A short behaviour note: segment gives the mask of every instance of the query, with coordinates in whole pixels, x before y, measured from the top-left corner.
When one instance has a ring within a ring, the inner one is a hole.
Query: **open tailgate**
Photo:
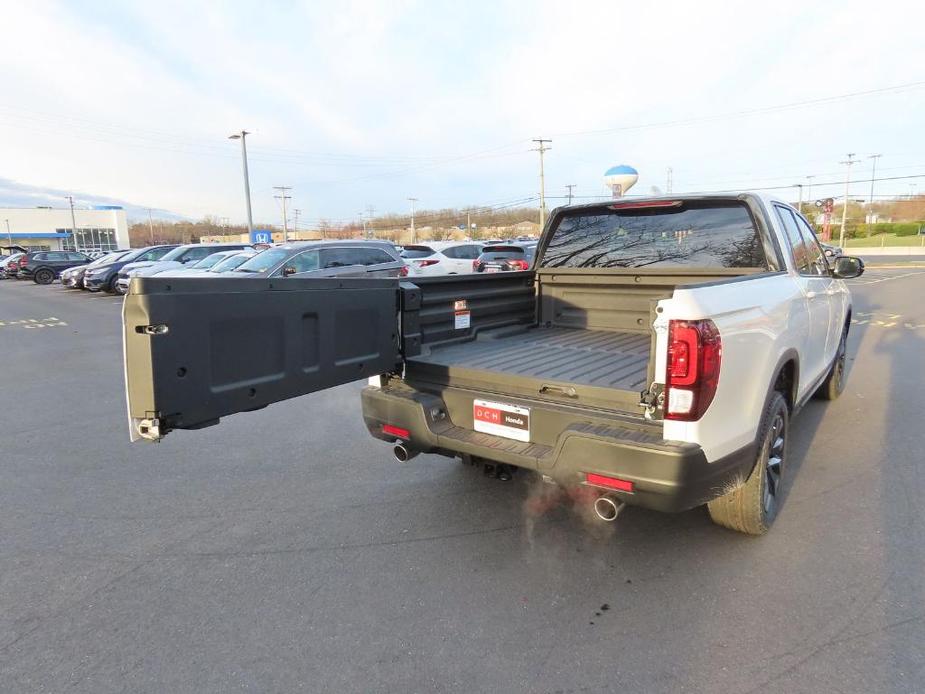
[[[214,424],[225,415],[258,409],[272,403],[394,370],[400,361],[398,343],[398,279],[197,278],[134,278],[124,302],[123,317],[125,377],[131,440],[158,440],[172,429],[196,429]]]

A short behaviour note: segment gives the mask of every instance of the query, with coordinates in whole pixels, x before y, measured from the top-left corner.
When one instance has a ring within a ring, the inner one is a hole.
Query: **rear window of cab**
[[[652,203],[615,204],[566,212],[557,222],[541,262],[541,267],[601,268],[744,268],[768,270],[768,265],[761,236],[747,205],[741,201],[665,201],[659,200]]]

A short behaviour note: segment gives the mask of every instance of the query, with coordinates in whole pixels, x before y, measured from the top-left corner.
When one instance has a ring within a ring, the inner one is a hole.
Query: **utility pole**
[[[472,230],[471,221],[471,211],[467,210],[467,226],[466,237],[469,238],[471,237],[471,228]]]
[[[6,226],[8,237],[8,242],[12,247],[12,238],[11,233],[10,224],[8,219],[5,219]]]
[[[672,167],[667,167],[666,189],[666,193],[671,195],[673,188],[673,171]]]
[[[411,236],[412,244],[416,243],[415,215],[415,204],[419,199],[412,197],[406,198],[411,204]]]
[[[69,195],[65,197],[69,201],[71,218],[72,220],[72,240],[74,247],[74,251],[79,251],[77,240],[76,232],[77,228],[76,225],[74,207],[73,196]]]
[[[293,227],[297,237],[299,230],[298,221],[299,223],[299,217],[301,213],[301,209],[294,209],[294,220]]]
[[[537,143],[538,147],[532,150],[539,152],[539,162],[540,166],[539,170],[540,186],[540,229],[542,230],[545,226],[546,215],[545,194],[544,157],[545,152],[552,148],[545,145],[552,142],[550,139],[536,138],[531,141]]]
[[[151,245],[154,245],[154,233],[152,216],[152,212],[151,208],[148,208],[149,235]]]
[[[845,161],[839,162],[847,167],[846,172],[845,195],[844,199],[843,212],[840,228],[839,246],[843,248],[848,205],[849,190],[850,182],[850,167],[858,161],[854,159],[855,153],[848,153],[848,159]]]
[[[875,176],[877,161],[883,154],[875,154],[867,157],[872,160],[872,167],[870,187],[869,206],[869,217],[868,224],[873,224],[874,220],[874,213],[873,209],[874,197],[874,190]]]
[[[274,190],[280,191],[280,195],[274,196],[274,198],[281,200],[282,204],[283,226],[283,243],[288,243],[288,231],[287,210],[286,211],[287,200],[292,198],[286,193],[292,188],[289,186],[273,186]]]
[[[565,186],[568,190],[568,200],[567,204],[571,207],[573,196],[573,190],[576,186],[576,184],[568,184]]]
[[[358,214],[361,220],[363,227],[363,237],[368,239],[367,224],[366,214],[364,211],[360,211]]]
[[[799,192],[798,210],[802,215],[803,188],[803,184],[793,184],[798,188]]]
[[[252,236],[253,228],[250,191],[249,188],[249,180],[247,156],[246,145],[246,137],[250,132],[243,130],[228,137],[231,139],[241,139],[243,170],[245,196],[246,202],[247,220],[248,234]]]
[[[813,183],[812,182],[815,177],[814,175],[807,175],[806,178],[808,181],[808,201],[811,205],[815,204],[812,198],[812,187]]]
[[[375,210],[373,206],[367,204],[366,211],[369,222],[367,234],[367,238],[373,238],[374,232],[372,222]]]

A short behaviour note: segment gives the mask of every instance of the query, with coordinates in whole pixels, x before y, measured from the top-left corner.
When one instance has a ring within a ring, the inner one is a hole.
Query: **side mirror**
[[[861,258],[849,256],[840,256],[835,260],[833,274],[836,278],[843,279],[847,279],[859,277],[863,273],[865,268],[863,260]]]
[[[292,266],[283,267],[282,274],[283,277],[287,277],[296,273],[296,268]]]

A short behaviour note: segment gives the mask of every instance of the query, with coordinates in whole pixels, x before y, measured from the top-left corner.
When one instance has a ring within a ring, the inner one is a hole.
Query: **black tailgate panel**
[[[194,429],[214,423],[221,417],[396,369],[398,362],[398,279],[343,279],[157,278],[134,279],[123,309],[127,387],[130,420],[159,419],[161,435],[171,428]]]

